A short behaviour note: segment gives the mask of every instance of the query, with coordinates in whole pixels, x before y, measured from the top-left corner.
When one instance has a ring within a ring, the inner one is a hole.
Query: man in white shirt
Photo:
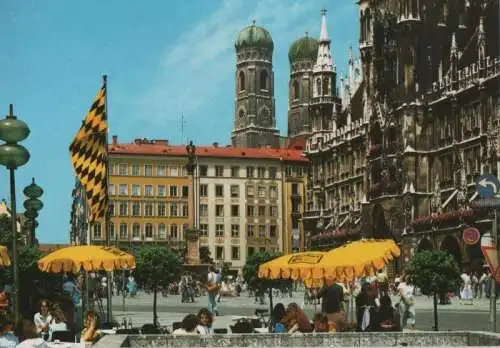
[[[217,307],[216,296],[218,291],[217,280],[217,276],[215,272],[215,268],[212,266],[210,266],[209,271],[207,278],[207,293],[209,305],[208,306],[208,310],[212,313],[216,315],[217,315]]]

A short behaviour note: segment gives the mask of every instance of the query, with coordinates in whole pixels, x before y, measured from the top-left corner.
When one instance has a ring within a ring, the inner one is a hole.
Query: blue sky
[[[357,8],[354,1],[338,0],[321,1],[305,0],[193,0],[187,1],[141,0],[88,0],[84,1],[36,0],[5,0],[0,2],[0,113],[6,114],[9,102],[14,104],[15,113],[31,127],[31,136],[23,143],[31,152],[30,162],[17,171],[18,210],[22,211],[22,188],[29,184],[33,175],[46,192],[42,198],[45,205],[40,214],[37,235],[41,242],[68,242],[71,193],[74,182],[68,147],[100,86],[102,73],[108,74],[108,91],[110,135],[119,135],[119,141],[130,141],[137,137],[168,139],[175,144],[190,138],[197,143],[229,143],[234,107],[234,82],[235,64],[234,41],[238,31],[256,19],[257,24],[269,29],[275,43],[274,60],[277,123],[282,133],[286,135],[287,97],[289,69],[287,56],[289,45],[307,31],[310,36],[318,37],[320,28],[320,9],[325,6],[328,10],[328,27],[338,72],[345,71],[349,44],[357,48],[358,32]],[[0,198],[9,199],[7,170],[0,167]],[[180,132],[180,114],[185,117],[184,136]]]

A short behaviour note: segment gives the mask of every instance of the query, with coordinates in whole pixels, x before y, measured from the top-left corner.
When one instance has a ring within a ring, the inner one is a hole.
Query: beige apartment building
[[[177,249],[186,248],[185,229],[195,227],[199,232],[199,247],[209,247],[212,257],[218,264],[227,263],[232,270],[241,270],[248,256],[257,251],[283,251],[288,252],[302,248],[304,239],[301,216],[304,210],[303,199],[308,161],[299,150],[286,149],[222,147],[215,143],[211,146],[196,147],[197,168],[194,178],[186,172],[187,154],[186,145],[172,145],[163,140],[138,139],[131,143],[118,143],[118,138],[114,137],[110,148],[110,182],[109,186],[111,222],[109,228],[110,239],[120,247],[126,249],[146,243],[166,244]],[[91,234],[92,243],[104,243],[105,237],[102,224],[96,223]],[[78,239],[73,235],[72,240],[86,240],[81,235]],[[74,234],[79,232],[73,227]]]

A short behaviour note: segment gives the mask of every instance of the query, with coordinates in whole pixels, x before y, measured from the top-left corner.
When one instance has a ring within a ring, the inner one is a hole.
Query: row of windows
[[[215,251],[215,259],[218,260],[225,260],[225,248],[222,246],[216,246]],[[240,254],[240,248],[232,245],[231,250],[231,259],[234,260],[240,260],[241,255]],[[248,247],[247,252],[247,257],[249,257],[255,253],[256,252],[256,248],[252,247]],[[260,247],[258,252],[264,252],[269,248],[264,247]],[[270,251],[275,251],[278,249],[276,248],[270,248]]]
[[[164,240],[170,239],[177,240],[180,238],[180,228],[186,229],[189,226],[186,224],[182,225],[172,224],[168,225],[161,223],[157,225],[150,223],[143,224],[137,223],[131,223],[131,236],[132,240],[141,240],[142,238]],[[266,238],[277,238],[278,234],[276,225],[247,225],[247,237],[251,238],[255,237]],[[215,231],[211,231],[208,224],[200,224],[200,237],[207,237],[210,235],[215,235],[215,237],[225,238],[227,233],[225,224],[215,224]],[[119,239],[129,240],[129,224],[125,223],[120,223],[118,227]],[[100,223],[93,224],[93,235],[94,239],[103,239],[102,227]],[[236,224],[232,224],[230,228],[230,234],[232,238],[240,238],[240,225]],[[110,239],[115,239],[116,235],[115,224],[110,221],[109,230]]]
[[[131,196],[142,196],[142,195],[151,197],[155,196],[162,197],[166,197],[168,192],[169,197],[188,197],[189,193],[189,187],[185,185],[184,186],[170,185],[156,185],[156,191],[154,185],[148,184],[144,185],[138,184],[118,184],[118,196],[129,196],[129,185],[131,188]],[[116,195],[116,184],[110,184],[109,189],[110,195]]]
[[[121,163],[117,164],[109,164],[109,174],[112,175],[126,176],[130,175],[135,176],[158,176],[162,177],[171,176],[187,176],[187,170],[182,166],[168,166],[164,164],[157,165],[147,164],[143,165],[135,164],[130,165],[126,163]],[[225,177],[229,175],[234,178],[243,177],[239,166],[233,166],[229,167],[230,173],[226,173],[226,168],[222,165],[215,165],[213,168],[206,165],[199,165],[199,174],[203,177],[211,176],[220,177]],[[278,177],[277,172],[277,167],[260,167],[246,166],[246,178],[262,178],[275,179]]]
[[[215,165],[213,168],[206,165],[199,165],[199,173],[201,177],[213,176],[218,177],[226,177],[229,175],[233,178],[238,178],[243,177],[239,166],[232,166],[229,168],[230,172],[228,174],[226,171],[226,167],[222,165]],[[275,179],[278,177],[276,167],[260,167],[246,166],[246,178]]]
[[[112,175],[129,176],[127,175],[138,176],[187,176],[187,171],[184,166],[178,165],[174,165],[168,166],[165,164],[154,165],[150,164],[146,164],[142,165],[138,164],[134,164],[130,165],[126,163],[121,163],[117,164],[109,164],[109,174]]]
[[[109,207],[109,212],[111,216],[140,216],[153,217],[151,216],[188,217],[189,215],[189,207],[187,203],[167,202],[141,202],[133,201],[135,202],[122,201],[120,202],[110,202]]]
[[[246,217],[264,217],[268,216],[273,217],[278,217],[278,206],[258,206],[248,205],[246,210]],[[240,209],[240,205],[231,205],[230,210],[230,217],[237,217],[241,216]],[[215,207],[215,217],[225,217],[225,206],[216,204]],[[208,217],[209,213],[208,204],[200,204],[199,209],[199,213],[200,217]]]
[[[267,70],[261,70],[260,74],[258,75],[259,77],[259,86],[260,90],[264,90],[265,91],[269,90],[268,81],[269,80]],[[240,71],[239,74],[238,85],[239,83],[239,90],[240,92],[245,91],[247,87],[246,84],[246,79],[244,71]]]
[[[266,238],[277,238],[277,225],[265,225],[247,225],[247,237],[251,238],[255,237]],[[226,228],[224,224],[215,224],[215,237],[226,237]],[[236,224],[231,224],[230,229],[230,234],[232,238],[240,238],[240,225]],[[212,234],[208,224],[200,224],[200,237],[207,237]]]
[[[263,199],[269,197],[269,199],[278,199],[278,188],[275,186],[265,187],[267,186],[257,186],[257,197]],[[214,187],[215,193],[215,197],[222,197],[226,196],[225,189],[225,185],[221,184],[215,184]],[[235,198],[240,197],[240,185],[230,185],[230,197]],[[200,197],[209,197],[209,184],[201,184],[199,188],[199,193]],[[249,185],[246,188],[247,197],[255,197],[256,191],[255,186]]]
[[[180,236],[180,228],[186,229],[189,225],[185,224],[181,226],[175,224],[167,225],[162,223],[157,225],[158,226],[148,223],[142,225],[138,223],[133,223],[131,226],[131,236],[132,240],[140,240],[144,235],[144,238],[155,238],[159,240],[164,240],[171,239],[178,240]],[[119,237],[120,239],[129,240],[129,224],[125,223],[120,223],[118,227]],[[102,227],[100,223],[95,223],[93,226],[93,231],[94,239],[102,239],[103,236],[102,231]],[[115,223],[110,222],[109,229],[109,233],[110,239],[116,239]]]

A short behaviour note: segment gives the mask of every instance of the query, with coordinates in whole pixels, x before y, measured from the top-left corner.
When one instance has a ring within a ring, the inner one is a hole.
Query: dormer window
[[[321,96],[321,80],[322,79],[318,78],[316,80],[316,92],[317,96]]]
[[[262,70],[260,74],[260,89],[263,90],[267,90],[269,89],[268,84],[268,74],[266,70]]]
[[[242,70],[239,74],[239,90],[240,92],[245,90],[246,86],[245,85],[245,75],[243,71]]]
[[[293,100],[298,100],[300,97],[299,91],[300,93],[299,87],[299,83],[295,80],[293,83]]]
[[[324,78],[323,83],[323,95],[328,95],[329,93],[329,78]]]

